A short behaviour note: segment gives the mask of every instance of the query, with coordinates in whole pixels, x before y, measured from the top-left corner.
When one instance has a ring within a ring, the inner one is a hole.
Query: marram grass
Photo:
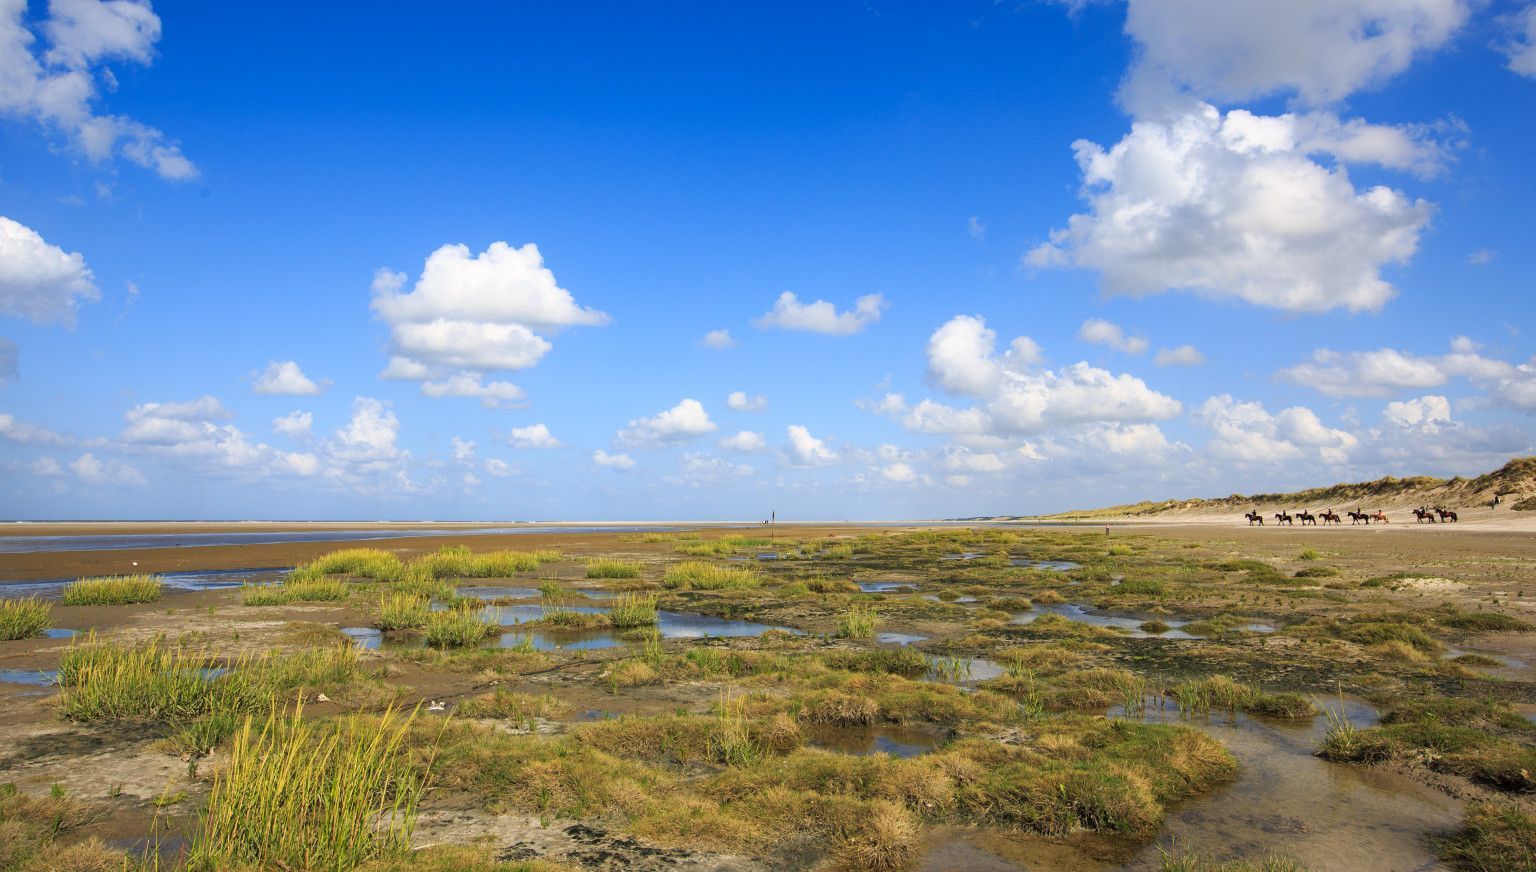
[[[641,566],[639,562],[615,559],[595,559],[587,562],[585,574],[587,578],[600,579],[628,579],[638,577],[641,573]]]
[[[608,614],[610,625],[615,628],[624,629],[657,625],[658,620],[657,598],[653,595],[623,594],[616,598]]]
[[[880,620],[874,609],[855,604],[850,606],[848,611],[839,616],[837,635],[842,638],[859,639],[872,638]]]
[[[383,630],[419,629],[427,625],[430,616],[428,600],[424,597],[408,593],[385,594],[380,601],[380,616],[374,625]]]
[[[488,617],[482,609],[467,607],[458,607],[446,610],[431,612],[424,626],[423,634],[427,644],[439,647],[462,647],[477,644],[486,637],[500,630],[500,626]]]
[[[276,695],[294,688],[344,682],[355,676],[360,652],[351,646],[246,656],[224,664],[202,652],[166,646],[158,641],[132,646],[98,643],[89,635],[81,642],[70,646],[61,658],[58,681],[64,690],[60,700],[60,712],[68,721],[87,722],[139,719],[163,721],[180,727],[200,719],[259,711],[271,705]]]
[[[153,602],[161,598],[164,583],[158,576],[140,574],[125,576],[94,578],[83,578],[64,587],[62,603],[68,606],[93,605],[120,605]]]
[[[422,557],[410,564],[409,570],[426,574],[438,579],[469,578],[501,578],[510,577],[517,573],[536,570],[543,563],[561,559],[561,552],[545,549],[526,551],[503,550],[476,554],[466,546],[444,546],[436,552]]]
[[[672,589],[685,589],[708,590],[757,588],[761,583],[761,577],[747,569],[725,567],[701,561],[685,561],[669,566],[663,577],[663,586]]]
[[[21,640],[40,635],[51,627],[51,604],[34,598],[0,600],[0,641]]]
[[[408,850],[419,802],[426,788],[426,777],[413,767],[404,739],[417,715],[388,710],[378,719],[353,716],[330,724],[303,720],[301,708],[286,717],[273,710],[262,723],[248,717],[234,737],[228,763],[216,773],[200,824],[188,850],[186,867],[195,872],[240,868],[349,871],[369,861],[403,858]]]

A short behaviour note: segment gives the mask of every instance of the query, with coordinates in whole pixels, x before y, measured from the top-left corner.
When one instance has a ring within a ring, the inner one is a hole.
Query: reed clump
[[[640,576],[642,568],[639,562],[614,559],[596,559],[589,561],[586,565],[585,577],[595,579],[632,579]]]
[[[663,586],[670,589],[697,590],[747,589],[760,587],[762,577],[747,569],[721,566],[701,561],[684,561],[668,567],[663,577]]]
[[[837,635],[842,638],[855,639],[867,639],[872,637],[881,620],[873,608],[854,604],[838,618]]]
[[[274,709],[263,721],[247,718],[234,738],[227,764],[215,775],[204,813],[188,850],[187,868],[196,872],[238,868],[349,870],[369,861],[398,859],[405,856],[427,779],[412,763],[405,738],[417,716],[390,709],[377,719],[354,716],[330,724],[305,721],[299,708],[286,717]]]
[[[655,626],[658,622],[657,598],[653,595],[624,594],[616,598],[608,614],[609,625],[617,629],[627,629],[639,627]]]
[[[51,604],[33,597],[18,599],[0,599],[0,641],[7,641],[28,639],[42,634],[51,627]]]
[[[382,596],[380,603],[380,615],[374,626],[386,631],[394,630],[419,629],[426,626],[430,618],[429,601],[424,597],[409,593],[394,593]]]
[[[423,636],[428,644],[438,647],[461,647],[475,645],[500,629],[499,625],[486,615],[483,608],[475,608],[473,603],[431,613],[423,627]]]
[[[156,602],[162,597],[163,583],[159,576],[144,574],[134,575],[80,579],[64,588],[62,603],[69,606],[94,605],[120,605]]]

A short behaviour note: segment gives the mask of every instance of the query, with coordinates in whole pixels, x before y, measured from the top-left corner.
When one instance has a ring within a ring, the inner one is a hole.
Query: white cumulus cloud
[[[1176,289],[1296,312],[1379,310],[1397,292],[1380,274],[1385,265],[1406,262],[1417,250],[1419,237],[1431,215],[1431,205],[1384,186],[1356,189],[1343,160],[1406,161],[1394,148],[1358,145],[1359,139],[1398,141],[1391,135],[1306,136],[1303,116],[1261,117],[1240,109],[1224,113],[1207,104],[1166,119],[1137,120],[1127,136],[1108,149],[1080,139],[1074,146],[1090,211],[1076,215],[1025,257],[1032,266],[1071,265],[1098,270],[1106,292],[1141,296]],[[1314,153],[1330,154],[1338,161],[1329,167],[1312,159]]]
[[[372,309],[390,329],[391,358],[382,376],[423,381],[423,391],[427,396],[475,396],[490,405],[504,405],[522,398],[509,382],[482,383],[482,373],[525,369],[538,363],[553,347],[547,336],[569,326],[606,324],[610,320],[604,313],[578,305],[570,292],[559,286],[533,242],[517,248],[498,240],[477,256],[465,245],[444,245],[428,256],[419,279],[407,293],[405,274],[382,268],[374,275]]]
[[[1205,357],[1195,346],[1187,344],[1177,347],[1160,349],[1154,357],[1154,363],[1158,366],[1199,366],[1205,363]]]
[[[1119,325],[1102,319],[1089,319],[1082,324],[1078,332],[1078,338],[1085,342],[1107,346],[1128,355],[1141,355],[1148,349],[1148,340],[1139,336],[1128,336]]]
[[[521,388],[509,381],[486,381],[479,373],[457,372],[441,381],[423,381],[420,387],[421,393],[430,398],[453,397],[476,398],[487,408],[515,408],[521,405],[525,396]]]
[[[1307,460],[1329,464],[1347,463],[1359,445],[1359,438],[1347,431],[1325,426],[1312,410],[1301,406],[1291,407],[1272,414],[1259,402],[1239,402],[1229,395],[1212,396],[1193,413],[1193,420],[1213,433],[1203,452],[1210,457],[1241,463],[1277,463],[1294,460]]]
[[[767,450],[767,442],[763,435],[752,431],[742,430],[733,435],[720,440],[720,446],[728,450],[745,453],[761,452]]]
[[[1506,18],[1510,38],[1501,47],[1508,57],[1508,68],[1519,74],[1530,77],[1536,77],[1536,5],[1530,5],[1523,10]]]
[[[161,34],[161,21],[144,0],[49,0],[48,17],[39,22],[28,22],[26,0],[0,1],[0,113],[34,122],[63,137],[90,160],[98,163],[116,154],[169,180],[187,180],[197,177],[197,168],[162,131],[123,115],[98,114],[94,106],[99,96],[99,81],[110,90],[118,83],[107,62],[124,61],[147,65],[153,60],[153,48]]]
[[[724,350],[735,346],[737,342],[727,329],[715,329],[706,333],[700,341],[703,346],[715,350]]]
[[[313,424],[313,413],[306,411],[295,411],[286,415],[273,419],[273,431],[292,438],[306,437],[311,433]]]
[[[883,295],[877,293],[858,297],[853,309],[839,312],[831,302],[820,300],[810,303],[802,303],[794,292],[785,291],[779,296],[771,310],[753,321],[753,325],[761,329],[773,328],[805,331],[836,335],[847,335],[857,333],[878,320],[886,305]]]
[[[618,470],[626,470],[635,466],[635,462],[629,455],[622,453],[611,454],[601,449],[596,449],[592,455],[592,461],[599,467]]]
[[[271,361],[263,372],[255,376],[252,389],[259,394],[274,395],[307,396],[317,395],[323,392],[324,386],[305,375],[299,365],[294,361]]]
[[[79,304],[100,300],[100,293],[94,282],[94,277],[81,254],[68,252],[49,244],[35,231],[9,218],[0,216],[0,314],[28,319],[38,323],[54,323],[73,326]]]
[[[685,398],[675,406],[650,417],[631,420],[626,428],[619,430],[617,437],[619,444],[627,446],[652,446],[684,441],[713,432],[717,429],[717,425],[711,421],[702,404],[695,399]]]
[[[546,425],[541,422],[527,426],[512,428],[509,432],[507,441],[514,447],[540,449],[550,449],[560,447],[562,443],[554,437]]]
[[[813,436],[805,426],[796,424],[787,426],[786,430],[789,443],[789,455],[794,464],[810,466],[835,463],[840,459],[838,453],[827,446],[824,441]]]
[[[767,404],[767,398],[761,395],[749,395],[743,391],[734,391],[727,395],[727,405],[731,410],[754,412],[765,410]]]
[[[1175,92],[1224,101],[1242,101],[1274,94],[1292,94],[1314,106],[1337,102],[1362,89],[1380,84],[1406,69],[1416,57],[1444,45],[1469,17],[1469,0],[1290,0],[1286,2],[1232,2],[1228,0],[1129,0],[1125,30],[1141,47],[1125,91],[1128,103],[1143,109],[1147,102]]]

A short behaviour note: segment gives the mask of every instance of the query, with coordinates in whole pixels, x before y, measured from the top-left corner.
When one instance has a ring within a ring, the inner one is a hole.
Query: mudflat
[[[215,825],[243,768],[281,765],[261,736],[284,742],[308,729],[397,737],[382,798],[407,796],[410,838],[370,840],[357,868],[537,868],[1164,869],[1280,858],[1299,869],[1448,868],[1505,854],[1536,793],[1536,537],[1479,524],[1253,528],[1230,522],[1047,526],[1012,524],[706,526],[488,533],[495,525],[259,524],[268,531],[440,530],[381,539],[0,554],[4,581],[265,568],[281,571],[224,574],[200,590],[163,585],[149,601],[132,602],[132,585],[31,601],[52,628],[0,643],[0,780],[16,787],[2,798],[16,856],[63,850],[96,864],[157,852],[168,867],[239,859]],[[4,536],[249,532],[257,524],[21,525]],[[299,846],[274,843],[260,848],[279,863]]]

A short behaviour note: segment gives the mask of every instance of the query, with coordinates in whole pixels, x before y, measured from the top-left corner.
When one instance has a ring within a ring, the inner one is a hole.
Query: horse
[[[1458,519],[1456,511],[1443,509],[1437,507],[1435,510],[1441,522],[1458,522]]]
[[[1296,514],[1297,519],[1301,521],[1302,525],[1304,526],[1310,523],[1315,526],[1317,525],[1317,518],[1309,512],[1304,509]]]
[[[1422,523],[1427,520],[1431,523],[1435,523],[1435,518],[1432,512],[1425,508],[1421,507],[1413,510],[1413,513],[1416,519],[1416,523]]]
[[[1362,511],[1346,511],[1351,519],[1352,525],[1356,525],[1362,522],[1368,525],[1372,519],[1370,515]]]
[[[1320,517],[1324,525],[1331,524],[1341,524],[1341,520],[1340,516],[1333,512],[1331,508],[1321,513]]]
[[[1278,524],[1282,523],[1293,526],[1293,518],[1289,513],[1281,512],[1275,514],[1275,518]]]
[[[1251,527],[1255,522],[1262,526],[1264,525],[1264,517],[1253,510],[1245,515],[1245,517],[1248,521]]]
[[[1371,516],[1372,519],[1381,523],[1389,523],[1389,520],[1383,511],[1379,510]]]

